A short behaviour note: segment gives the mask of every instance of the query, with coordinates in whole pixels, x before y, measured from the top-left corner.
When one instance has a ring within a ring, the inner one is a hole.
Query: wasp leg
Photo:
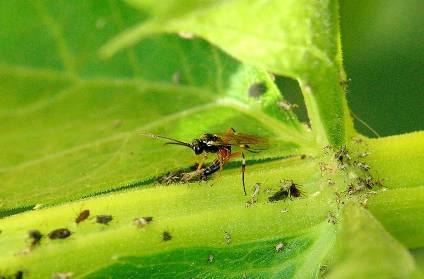
[[[245,187],[245,172],[246,162],[245,157],[243,152],[241,152],[242,158],[242,164],[241,168],[242,176],[242,180],[243,188],[245,196],[247,195]]]
[[[208,158],[208,154],[205,152],[203,157],[199,164],[198,163],[197,171],[198,171],[203,167],[204,163],[207,159]]]

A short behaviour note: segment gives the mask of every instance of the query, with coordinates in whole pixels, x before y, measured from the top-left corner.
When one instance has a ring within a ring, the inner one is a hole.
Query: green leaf
[[[1,3],[0,18],[0,39],[14,44],[0,44],[0,181],[0,216],[15,215],[0,219],[0,276],[10,276],[21,270],[25,277],[50,278],[56,273],[69,272],[80,278],[157,276],[162,277],[284,277],[311,278],[363,264],[362,259],[373,261],[383,253],[395,253],[405,266],[398,270],[400,275],[409,274],[414,268],[405,249],[390,237],[369,213],[344,207],[348,202],[368,204],[371,211],[395,238],[411,248],[423,248],[420,223],[410,223],[411,218],[421,218],[414,210],[421,210],[422,180],[419,170],[422,158],[409,147],[410,142],[420,144],[423,133],[373,141],[365,139],[359,144],[347,141],[353,132],[339,80],[343,75],[338,37],[336,2],[288,1],[283,4],[271,0],[270,5],[257,10],[258,0],[247,6],[246,1],[208,1],[205,6],[189,0],[186,7],[174,1],[162,2],[145,1],[145,11],[140,13],[119,2],[89,1],[80,4],[54,1]],[[233,126],[237,131],[269,137],[270,149],[257,154],[246,154],[247,162],[246,180],[249,196],[255,183],[261,183],[257,203],[242,194],[239,162],[230,162],[209,181],[182,185],[159,186],[154,184],[155,177],[170,171],[189,168],[195,159],[190,150],[175,146],[163,146],[163,142],[140,136],[140,132],[151,132],[189,141],[205,132],[223,132]],[[277,107],[282,97],[268,70],[293,77],[301,84],[314,129],[312,133],[292,113]],[[140,22],[151,29],[138,44],[128,48],[108,60],[97,58],[98,49],[114,34]],[[369,175],[379,178],[380,170],[391,182],[386,192],[379,188],[355,194],[346,194],[355,177]],[[352,234],[364,238],[368,233],[387,241],[387,248],[380,241],[371,247],[369,257],[351,257],[346,265],[335,249],[342,246],[342,254],[361,255],[368,250],[353,250],[348,241]],[[271,203],[268,198],[280,188],[282,179],[290,179],[299,184],[304,196]],[[241,61],[237,60],[200,38],[186,40],[174,35],[155,34],[160,31],[182,31],[198,33]],[[393,158],[406,151],[408,156],[400,160],[404,165],[409,160],[420,164],[409,165],[415,178],[409,178],[408,171],[385,163],[384,155]],[[346,143],[353,161],[342,167],[334,149],[322,146],[328,143],[339,145]],[[227,37],[229,29],[214,33],[218,23],[250,27],[249,32],[233,32],[234,37]],[[57,228],[68,228],[72,235],[66,239],[48,239],[47,234]],[[372,153],[362,161],[370,164],[371,172],[362,171],[355,163],[365,151]],[[39,244],[32,245],[27,232],[35,228],[44,235]],[[141,228],[134,225],[133,219],[145,216],[153,216],[153,221]],[[95,223],[95,215],[111,214],[114,219],[107,225]],[[83,209],[90,209],[91,216],[77,225],[74,220]],[[254,83],[267,90],[258,96],[249,94]],[[393,267],[383,264],[375,267],[382,274],[392,271]],[[398,224],[419,235],[408,239],[406,231],[395,229]],[[361,231],[354,228],[365,223],[373,225]],[[401,178],[409,189],[397,189]],[[170,241],[162,239],[165,231],[171,235]],[[250,49],[239,44],[252,41]],[[259,34],[265,36],[262,47]],[[273,12],[283,7],[281,14]]]
[[[125,31],[104,47],[102,51],[103,56],[108,57],[124,47],[133,45],[147,36],[159,32],[178,32],[182,34],[190,32],[200,36],[219,46],[227,52],[241,60],[264,68],[269,71],[292,77],[299,81],[304,96],[312,126],[318,142],[324,144],[329,143],[340,146],[353,134],[352,126],[341,82],[345,78],[342,67],[337,14],[337,1],[324,1],[320,2],[308,0],[298,1],[248,1],[208,1],[209,5],[200,6],[190,2],[187,6],[181,5],[176,9],[177,1],[166,1],[167,5],[154,2],[131,0],[130,3],[151,16],[134,27]]]
[[[344,216],[338,241],[343,244],[339,246],[338,259],[333,270],[329,273],[329,278],[385,278],[389,277],[400,278],[408,278],[415,269],[413,258],[405,248],[385,231],[383,227],[365,210],[350,202],[345,208],[343,212]]]

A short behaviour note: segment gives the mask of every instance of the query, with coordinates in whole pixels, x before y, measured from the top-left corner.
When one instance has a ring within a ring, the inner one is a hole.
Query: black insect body
[[[108,225],[109,222],[112,221],[113,217],[110,215],[97,215],[96,218],[96,223],[107,225]]]
[[[234,158],[240,156],[242,157],[242,182],[244,192],[246,196],[244,175],[246,162],[243,152],[232,152],[232,147],[235,146],[247,151],[255,153],[266,148],[267,140],[264,138],[251,135],[236,133],[234,129],[230,128],[223,134],[217,134],[205,133],[202,137],[195,139],[190,143],[183,142],[172,138],[149,134],[141,134],[149,137],[169,140],[164,144],[169,144],[185,146],[193,150],[196,155],[204,154],[204,157],[202,161],[198,166],[197,170],[190,173],[186,173],[177,179],[183,181],[192,181],[196,179],[206,179],[206,178],[219,170],[222,170],[225,163]],[[217,155],[217,158],[207,167],[203,168],[203,162],[209,153],[213,153]],[[165,181],[169,181],[168,177]]]
[[[164,241],[168,241],[172,239],[172,238],[171,234],[167,231],[164,231],[162,235],[163,242]]]
[[[289,195],[289,193],[288,189],[282,188],[280,190],[276,192],[271,196],[267,199],[271,202],[273,202],[286,199]]]
[[[31,248],[32,248],[39,244],[43,236],[40,232],[41,231],[35,230],[30,230],[28,233],[28,235],[31,240],[31,245],[30,243]]]
[[[75,223],[79,224],[81,222],[85,220],[89,217],[90,213],[91,212],[87,209],[80,212],[80,213],[75,220]]]
[[[48,234],[49,238],[53,240],[58,239],[63,239],[68,237],[72,234],[71,233],[67,228],[60,228],[52,231]]]

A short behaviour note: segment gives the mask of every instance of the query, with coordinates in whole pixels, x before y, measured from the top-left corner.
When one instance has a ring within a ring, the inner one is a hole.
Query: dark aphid
[[[153,219],[153,217],[149,217],[151,216],[147,217],[138,217],[133,219],[133,224],[140,228],[141,228],[150,223]]]
[[[289,188],[289,193],[290,197],[293,197],[298,198],[302,196],[303,196],[303,192],[298,188],[298,185],[292,182]]]
[[[96,218],[96,223],[108,225],[109,222],[112,221],[113,217],[110,215],[97,215]]]
[[[162,235],[163,242],[164,241],[168,241],[172,239],[172,238],[171,234],[167,231],[164,231]]]
[[[272,196],[268,197],[269,202],[273,202],[286,199],[289,195],[289,193],[288,189],[284,188],[281,188],[281,189],[274,193]]]
[[[344,79],[340,80],[339,83],[341,87],[342,87],[344,91],[347,91],[350,83],[351,83],[352,79],[351,81],[351,78],[346,79],[348,80]]]
[[[39,232],[41,231],[35,230],[30,230],[28,233],[29,238],[31,239],[31,243],[30,246],[33,247],[34,247],[39,244],[41,239],[44,236]]]
[[[257,82],[259,83],[255,83],[249,87],[248,92],[249,97],[258,98],[262,95],[267,91],[267,87],[265,83],[263,82]]]
[[[22,279],[23,277],[23,271],[17,271],[15,274],[15,279]]]
[[[90,213],[91,212],[87,209],[80,212],[80,213],[75,220],[76,223],[78,224],[83,221],[85,220],[89,217]]]
[[[72,234],[71,233],[67,228],[60,228],[52,231],[48,234],[49,238],[53,240],[56,239],[63,239],[68,237]]]

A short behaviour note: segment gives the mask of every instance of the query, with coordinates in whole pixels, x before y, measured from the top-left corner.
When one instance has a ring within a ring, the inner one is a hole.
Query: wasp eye
[[[202,153],[203,152],[203,148],[201,146],[197,145],[196,146],[195,145],[193,149],[196,155],[198,155]]]

